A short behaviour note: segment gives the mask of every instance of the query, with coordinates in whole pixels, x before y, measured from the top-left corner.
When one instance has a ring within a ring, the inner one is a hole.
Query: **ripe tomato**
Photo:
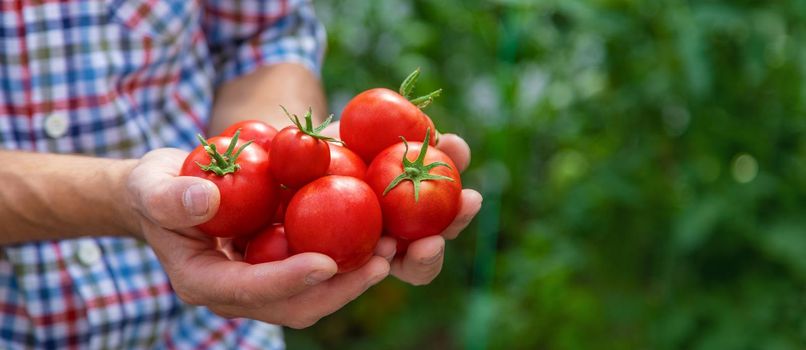
[[[240,129],[240,139],[246,141],[252,140],[256,144],[260,145],[267,153],[269,151],[272,140],[277,133],[277,130],[273,127],[266,123],[258,120],[245,120],[232,124],[219,135],[220,136],[232,137]]]
[[[342,112],[340,124],[340,135],[347,146],[361,157],[368,165],[378,153],[388,147],[399,142],[401,136],[412,141],[422,141],[426,130],[430,127],[432,144],[436,145],[436,130],[432,121],[421,109],[426,107],[439,94],[441,89],[424,96],[410,100],[408,98],[419,75],[419,68],[409,76],[401,86],[399,93],[383,88],[378,88],[364,91],[349,101]]]
[[[284,223],[285,208],[286,208],[296,192],[296,190],[292,188],[282,188],[278,189],[280,202],[272,220],[273,223]]]
[[[382,151],[368,167],[366,181],[376,193],[382,208],[384,225],[384,232],[396,238],[415,240],[423,237],[440,234],[455,218],[459,209],[462,186],[460,176],[452,160],[445,154],[437,149],[428,147],[429,136],[425,136],[425,143],[399,143]]]
[[[193,150],[184,161],[179,175],[200,177],[211,181],[218,187],[220,194],[220,202],[218,210],[213,218],[197,227],[206,234],[218,237],[233,237],[250,234],[267,225],[276,209],[278,201],[276,192],[277,186],[269,174],[269,156],[263,149],[248,142],[244,143],[238,142],[238,132],[232,137],[214,137],[206,141],[199,135],[202,145]],[[226,150],[223,154],[218,151]]]
[[[251,264],[255,264],[282,260],[290,256],[290,253],[283,225],[279,224],[274,224],[259,232],[247,245],[244,257],[244,261]]]
[[[273,139],[270,151],[271,165],[271,172],[277,182],[287,187],[300,188],[307,183],[325,175],[330,162],[330,153],[328,141],[341,142],[319,134],[332,120],[332,115],[323,124],[315,128],[312,124],[312,113],[310,108],[305,116],[305,125],[303,126],[296,115],[289,117],[294,124],[283,129]]]
[[[411,241],[403,239],[398,238],[396,242],[396,251],[395,256],[400,257],[402,257],[406,255],[408,248],[411,243]]]
[[[362,179],[364,178],[366,171],[366,165],[362,159],[356,154],[347,148],[339,145],[332,144],[329,145],[330,151],[330,163],[326,173],[328,175],[337,175],[350,176]]]
[[[245,253],[247,245],[256,234],[256,233],[253,234],[243,235],[232,238],[232,245],[235,251],[236,251],[242,255]]]
[[[294,196],[286,209],[285,226],[288,243],[293,253],[316,252],[331,256],[339,266],[339,273],[349,272],[358,268],[369,260],[380,237],[382,226],[382,218],[381,209],[375,194],[369,186],[361,180],[351,177],[335,175],[329,175],[318,179],[301,188]]]

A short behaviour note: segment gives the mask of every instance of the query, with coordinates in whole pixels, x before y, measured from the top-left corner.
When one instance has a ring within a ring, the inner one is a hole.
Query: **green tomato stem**
[[[344,145],[344,142],[335,138],[321,135],[321,133],[332,121],[333,117],[332,113],[321,125],[315,127],[313,126],[312,115],[312,110],[310,107],[304,116],[305,122],[304,127],[298,116],[294,114],[290,114],[285,107],[281,105],[280,107],[291,121],[301,132],[314,138],[328,142],[335,142]]]
[[[428,94],[414,98],[410,98],[420,74],[420,69],[419,67],[404,79],[399,89],[399,93],[417,107],[423,109],[430,105],[436,97],[440,96],[442,89],[439,89]]]
[[[407,180],[412,181],[414,188],[414,192],[415,202],[418,202],[419,198],[420,182],[430,180],[435,181],[442,180],[454,182],[453,178],[446,176],[429,174],[432,169],[442,166],[450,168],[449,165],[443,162],[435,162],[425,165],[424,159],[428,149],[430,138],[430,129],[428,127],[424,141],[417,158],[414,162],[408,160],[407,156],[409,148],[408,144],[405,138],[400,136],[404,143],[405,150],[403,154],[402,164],[405,171],[392,180],[383,193],[384,196],[401,182]]]
[[[233,136],[227,149],[224,154],[220,154],[215,144],[209,144],[199,133],[197,136],[207,154],[209,155],[211,160],[210,164],[206,165],[196,162],[196,164],[204,171],[214,172],[217,176],[223,176],[227,174],[236,172],[241,167],[237,163],[237,159],[245,148],[254,143],[251,140],[242,145],[233,155],[236,146],[240,135],[240,129],[238,129]]]

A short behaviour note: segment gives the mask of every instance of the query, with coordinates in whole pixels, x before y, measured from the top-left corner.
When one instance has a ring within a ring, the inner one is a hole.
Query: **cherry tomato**
[[[411,243],[411,241],[410,240],[400,239],[398,238],[396,242],[396,251],[395,256],[398,257],[404,257],[407,252],[408,248]]]
[[[272,174],[279,184],[292,188],[300,188],[307,183],[325,175],[330,163],[330,153],[328,141],[340,141],[318,134],[332,121],[332,115],[319,127],[314,128],[312,124],[312,112],[310,108],[305,116],[305,125],[301,124],[298,117],[294,115],[289,117],[294,124],[283,129],[273,139],[270,152]]]
[[[382,218],[381,209],[375,194],[365,182],[353,177],[330,175],[318,179],[301,188],[293,197],[287,208],[285,218],[285,230],[292,253],[317,252],[330,256],[339,266],[339,273],[349,272],[358,268],[364,264],[372,257],[374,249],[380,237],[382,226]]]
[[[206,234],[218,237],[233,237],[250,234],[267,225],[276,209],[278,201],[276,191],[277,185],[270,176],[268,155],[262,148],[252,144],[238,142],[238,133],[232,137],[214,137],[206,141],[199,135],[202,145],[193,150],[186,158],[179,175],[184,176],[194,176],[206,179],[212,182],[218,187],[220,194],[220,203],[217,211],[213,218],[197,227]],[[219,152],[225,150],[224,154]]]
[[[274,215],[273,223],[284,223],[285,208],[286,208],[296,192],[296,190],[292,188],[281,188],[277,191],[279,192],[280,203],[278,206],[277,210]]]
[[[279,224],[275,224],[268,227],[259,233],[248,242],[244,256],[244,261],[251,264],[255,264],[282,260],[290,256],[290,253],[283,225]]]
[[[330,144],[330,163],[326,173],[329,175],[337,175],[350,176],[362,179],[364,178],[366,171],[366,165],[362,159],[356,154],[347,148],[340,145]]]
[[[422,141],[426,131],[429,127],[431,131],[431,144],[436,145],[436,130],[432,121],[421,109],[430,104],[434,97],[438,96],[441,89],[424,96],[410,100],[408,98],[419,75],[419,70],[415,70],[402,84],[399,93],[383,88],[378,88],[364,91],[349,101],[342,112],[340,124],[340,135],[347,146],[356,153],[369,165],[377,154],[384,149],[399,142],[401,136],[411,141]]]
[[[247,245],[256,234],[252,233],[254,234],[243,235],[232,238],[232,245],[235,251],[236,251],[242,255],[245,253]]]
[[[269,151],[272,140],[278,131],[270,125],[264,122],[257,120],[245,120],[232,124],[219,135],[220,136],[232,137],[240,129],[240,139],[246,141],[252,140],[256,144],[260,145],[267,153]]]
[[[415,142],[409,143],[403,142],[392,146],[382,151],[368,167],[366,181],[376,193],[382,208],[384,225],[384,232],[396,238],[415,240],[423,237],[440,234],[455,218],[459,209],[462,186],[460,176],[453,162],[447,155],[435,148],[428,148],[428,135],[424,143]]]

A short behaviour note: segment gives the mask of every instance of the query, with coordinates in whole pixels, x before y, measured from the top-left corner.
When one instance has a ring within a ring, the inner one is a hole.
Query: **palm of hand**
[[[226,317],[245,317],[297,328],[310,326],[321,318],[339,309],[388,275],[390,267],[388,261],[377,255],[359,270],[334,276],[337,269],[335,262],[325,255],[312,253],[298,254],[282,261],[254,265],[232,260],[220,249],[217,239],[205,235],[192,227],[210,218],[216,210],[209,210],[202,215],[189,215],[183,200],[185,191],[193,185],[212,186],[208,200],[209,208],[217,208],[219,192],[208,181],[196,178],[176,176],[187,152],[173,149],[159,149],[145,155],[129,177],[128,186],[131,204],[138,214],[141,231],[158,256],[178,296],[189,304],[206,306],[219,315]]]

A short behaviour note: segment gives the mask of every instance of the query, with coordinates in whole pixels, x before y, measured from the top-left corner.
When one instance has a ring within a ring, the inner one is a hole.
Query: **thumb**
[[[217,187],[210,181],[196,177],[181,176],[177,177],[168,177],[152,181],[148,189],[142,192],[142,207],[144,215],[160,226],[169,229],[180,229],[195,226],[211,219],[217,211],[220,199],[220,194]]]

